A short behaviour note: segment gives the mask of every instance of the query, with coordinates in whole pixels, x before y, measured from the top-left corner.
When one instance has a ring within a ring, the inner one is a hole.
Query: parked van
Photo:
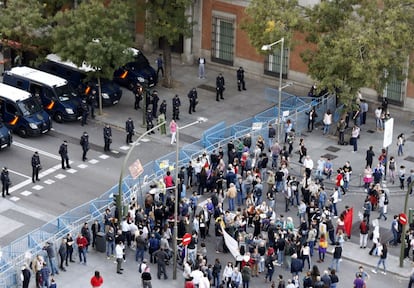
[[[50,117],[42,108],[38,102],[29,92],[1,83],[0,84],[0,109],[1,119],[6,126],[22,137],[42,135],[41,134],[49,132],[52,126]]]
[[[129,48],[129,51],[131,51],[134,57],[134,61],[126,63],[125,65],[115,70],[113,78],[115,82],[131,90],[138,84],[144,85],[145,82],[148,87],[153,87],[158,83],[157,74],[154,68],[150,64],[148,60],[143,53],[139,50],[135,48]]]
[[[58,55],[54,54],[50,54],[46,56],[47,61],[39,65],[39,69],[66,79],[73,87],[75,87],[86,96],[94,90],[98,91],[98,83],[96,79],[87,79],[87,73],[95,70],[87,65],[82,65],[82,67],[77,67],[74,63],[67,61],[62,61]],[[101,84],[102,106],[110,106],[118,103],[122,95],[122,91],[119,85],[108,79],[101,78]]]
[[[65,79],[56,76],[33,68],[23,66],[21,67],[15,67],[5,72],[3,76],[3,83],[25,90],[31,93],[41,104],[46,112],[48,112],[56,122],[71,121],[76,121],[80,113],[80,104],[81,100],[77,93],[69,84]]]

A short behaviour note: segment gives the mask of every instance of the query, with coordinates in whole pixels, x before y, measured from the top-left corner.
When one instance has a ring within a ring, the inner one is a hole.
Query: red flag
[[[345,214],[344,220],[345,232],[350,240],[351,237],[351,233],[353,220],[353,207],[349,208]]]

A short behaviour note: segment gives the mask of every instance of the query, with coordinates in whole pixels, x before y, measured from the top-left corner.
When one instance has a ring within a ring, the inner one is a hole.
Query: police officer
[[[145,94],[145,111],[147,111],[149,107],[150,104],[152,104],[152,96],[150,92],[149,91],[148,89]]]
[[[81,122],[81,126],[85,126],[83,125],[87,124],[87,119],[89,111],[88,106],[86,99],[83,99],[81,103],[81,111],[82,115]]]
[[[64,142],[60,145],[59,152],[59,153],[61,157],[61,161],[62,169],[66,169],[67,168],[71,168],[70,164],[69,166],[68,150],[67,146],[67,142],[65,139]],[[65,161],[66,163],[66,168],[65,167]]]
[[[164,114],[164,120],[166,116],[167,106],[166,100],[163,100],[160,106],[159,112],[161,113],[159,114]]]
[[[0,177],[2,184],[2,197],[4,198],[6,192],[6,195],[10,195],[9,192],[9,187],[11,182],[9,177],[9,173],[7,167],[4,167],[1,173],[1,177]]]
[[[89,109],[92,119],[96,118],[95,117],[95,108],[97,105],[97,97],[96,90],[94,89],[92,89],[92,92],[88,95],[87,99],[87,103],[89,107]]]
[[[148,131],[154,127],[153,122],[153,114],[151,109],[148,109],[146,114],[146,118],[147,130]],[[151,131],[151,134],[155,134],[155,132],[153,131]]]
[[[152,94],[152,114],[153,118],[156,118],[157,116],[158,105],[159,99],[158,93],[155,89]]]
[[[103,128],[104,146],[104,150],[105,152],[110,151],[110,145],[112,141],[112,131],[110,126],[108,125],[110,124],[106,124],[104,128]]]
[[[176,94],[174,98],[172,99],[173,113],[173,120],[179,120],[179,107],[181,106],[181,102],[179,96]]]
[[[245,85],[244,75],[244,71],[243,67],[240,67],[237,71],[237,79],[238,87],[238,91],[241,91],[241,87],[244,90],[246,90]]]
[[[189,114],[192,114],[192,112],[196,112],[195,109],[197,102],[197,93],[196,88],[192,88],[192,90],[190,90],[188,94],[189,102]]]
[[[140,108],[140,101],[142,100],[143,88],[141,85],[142,84],[137,83],[137,85],[133,87],[133,92],[135,96],[135,98],[134,109],[136,110]]]
[[[133,120],[129,117],[127,121],[126,122],[125,130],[126,130],[127,135],[126,139],[126,143],[129,144],[133,142],[132,139],[133,134],[134,136],[134,125]]]
[[[82,156],[82,160],[84,161],[88,160],[87,159],[86,155],[89,149],[89,137],[87,132],[85,131],[81,137],[80,142],[80,146],[81,144],[83,152]]]
[[[223,93],[225,89],[225,81],[223,76],[220,72],[216,79],[216,101],[219,101],[219,97],[224,100]]]
[[[39,172],[41,168],[40,158],[39,155],[37,151],[35,151],[31,159],[32,171],[32,182],[35,183],[35,181],[39,181]]]

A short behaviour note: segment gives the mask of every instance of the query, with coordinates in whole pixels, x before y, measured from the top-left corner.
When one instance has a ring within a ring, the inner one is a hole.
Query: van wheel
[[[55,121],[59,123],[62,123],[63,121],[63,117],[62,113],[58,112],[56,114],[55,112],[54,119]]]
[[[18,135],[22,137],[22,138],[26,138],[27,136],[27,129],[24,127],[20,127],[18,130]]]

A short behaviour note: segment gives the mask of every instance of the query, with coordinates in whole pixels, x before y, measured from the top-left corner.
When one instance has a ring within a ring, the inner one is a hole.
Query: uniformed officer
[[[82,147],[83,152],[82,156],[82,160],[85,161],[87,160],[87,158],[86,156],[89,149],[89,136],[87,132],[85,131],[81,137],[80,142],[81,147]]]
[[[189,114],[192,114],[192,112],[196,112],[195,109],[197,102],[197,93],[196,88],[192,88],[192,90],[190,90],[188,94],[189,102]]]
[[[1,177],[0,177],[2,184],[2,196],[4,199],[5,195],[10,195],[9,192],[9,187],[11,182],[9,177],[9,173],[7,167],[4,167],[1,173]]]
[[[244,75],[244,71],[243,67],[240,67],[237,71],[237,79],[238,87],[238,91],[241,91],[241,87],[244,90],[246,90],[245,85]]]
[[[181,102],[179,96],[176,94],[174,98],[172,99],[173,113],[173,119],[175,120],[179,120],[179,111],[181,104]]]
[[[220,72],[216,79],[216,101],[219,101],[219,97],[224,100],[223,93],[225,89],[225,81],[223,76]]]
[[[156,118],[157,117],[157,113],[158,107],[159,98],[157,90],[154,90],[152,94],[152,114],[153,118]]]
[[[136,110],[140,108],[140,101],[142,100],[143,88],[141,85],[142,84],[137,83],[137,85],[133,88],[133,92],[135,96],[135,98],[134,109]]]
[[[85,126],[83,125],[87,124],[87,119],[89,111],[88,105],[86,100],[84,98],[81,103],[81,111],[82,115],[81,122],[81,126]]]
[[[112,131],[110,126],[108,125],[110,124],[106,124],[104,128],[103,128],[104,146],[104,151],[110,151],[110,145],[112,142]]]
[[[164,117],[166,117],[167,105],[166,100],[163,100],[160,106],[159,112],[161,113],[159,114],[164,114]]]
[[[67,141],[65,140],[60,146],[59,151],[59,155],[60,153],[61,159],[62,169],[66,169],[67,168],[71,168],[70,164],[69,166],[68,150],[67,145]],[[65,167],[65,162],[66,164],[66,168]]]
[[[95,89],[92,89],[92,92],[88,95],[87,99],[87,103],[89,107],[90,114],[93,120],[95,117],[95,108],[97,105],[97,94]]]
[[[33,155],[31,160],[32,170],[32,182],[35,183],[35,181],[39,181],[39,172],[41,168],[40,158],[38,153],[36,150]]]
[[[134,125],[133,120],[129,117],[127,121],[126,120],[126,125],[125,127],[127,135],[126,138],[126,143],[129,144],[133,142],[132,139],[133,134],[134,136]]]
[[[147,130],[148,131],[154,127],[153,122],[153,114],[151,109],[148,109],[146,114],[146,118]],[[155,134],[155,132],[153,131],[151,131],[151,134]]]

